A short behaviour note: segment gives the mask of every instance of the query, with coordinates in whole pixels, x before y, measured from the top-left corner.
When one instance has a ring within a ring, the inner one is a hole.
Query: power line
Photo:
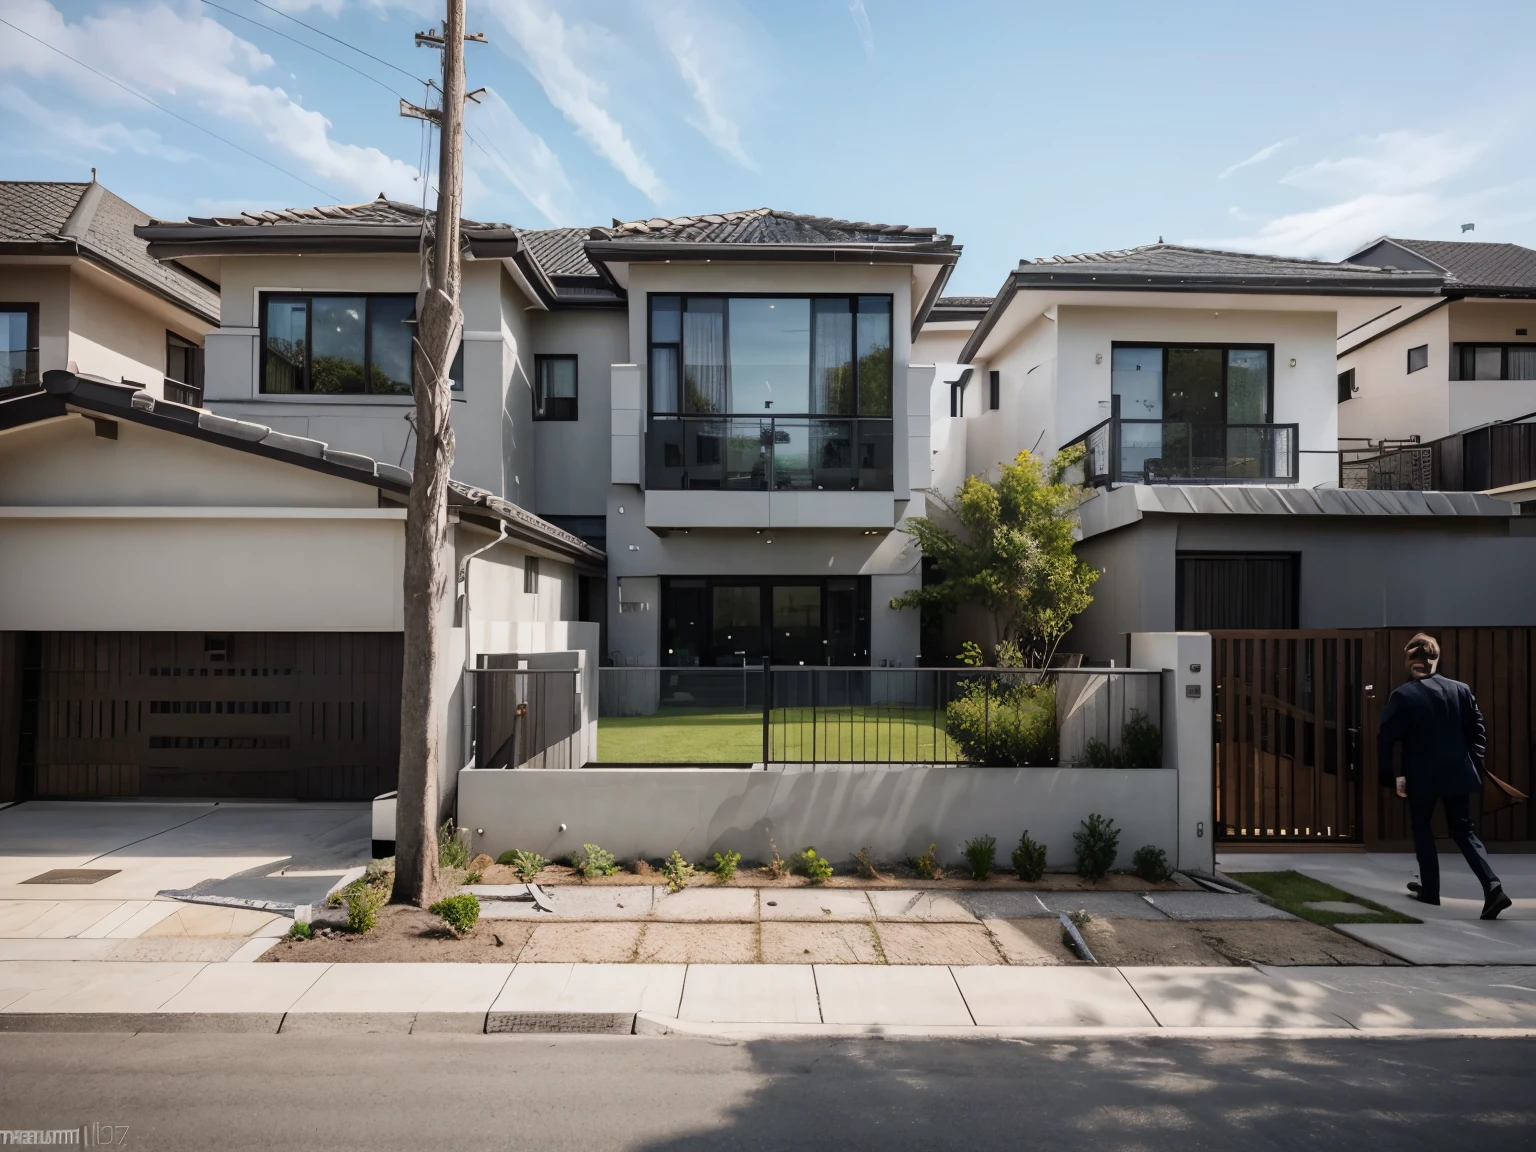
[[[313,26],[261,0],[252,0],[252,2],[319,35],[323,36],[347,48],[398,72],[419,83],[421,79],[410,72],[394,64]]]
[[[341,66],[350,70],[398,97],[404,99],[400,93],[372,75],[341,59],[323,51],[304,41],[271,28],[270,26],[208,0],[201,0],[207,6],[254,25],[266,31],[307,49]]]
[[[0,16],[0,22],[44,47],[83,68],[169,116],[227,145],[320,193],[333,201],[339,201],[339,196],[310,182],[293,172],[258,154],[169,109],[117,79],[65,52],[4,18]]]

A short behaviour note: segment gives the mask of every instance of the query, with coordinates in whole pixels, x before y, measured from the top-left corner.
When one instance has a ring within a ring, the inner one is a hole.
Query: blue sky
[[[470,25],[491,40],[469,48],[470,86],[490,89],[469,119],[467,214],[527,226],[581,224],[762,206],[857,219],[940,226],[967,248],[950,291],[991,294],[1019,258],[1167,241],[1336,258],[1380,234],[1456,239],[1464,222],[1478,225],[1470,238],[1536,244],[1535,4],[1519,3],[984,3],[977,0],[470,0]],[[247,0],[0,0],[0,16],[276,167],[229,147],[0,24],[0,173],[6,178],[84,179],[95,164],[111,189],[159,217],[394,196],[421,200],[422,125],[397,116],[398,94],[420,103],[437,54],[412,46],[412,32],[442,20],[430,0],[268,0],[268,4],[403,70],[398,72]],[[282,37],[287,35],[346,61],[378,83]]]

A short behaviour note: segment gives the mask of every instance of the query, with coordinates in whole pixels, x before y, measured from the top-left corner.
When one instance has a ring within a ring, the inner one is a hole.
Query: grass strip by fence
[[[1363,923],[1422,923],[1417,919],[1365,898],[1348,893],[1336,887],[1293,870],[1273,872],[1236,872],[1226,869],[1232,877],[1268,896],[1276,906],[1289,913],[1323,926]],[[1362,906],[1358,914],[1309,908],[1308,904],[1322,901],[1350,902]]]
[[[952,762],[960,759],[958,750],[944,730],[944,713],[930,709],[872,705],[823,708],[779,708],[772,710],[770,726],[774,760],[782,762],[844,762],[911,763]],[[664,708],[649,716],[600,717],[598,724],[598,762],[616,764],[708,764],[753,763],[762,760],[762,714],[760,710]]]

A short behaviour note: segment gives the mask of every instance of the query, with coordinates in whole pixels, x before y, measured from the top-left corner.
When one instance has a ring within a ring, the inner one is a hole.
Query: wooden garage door
[[[400,634],[200,633],[23,633],[24,715],[19,767],[23,789],[38,798],[117,796],[330,799],[368,799],[396,787],[402,647]]]

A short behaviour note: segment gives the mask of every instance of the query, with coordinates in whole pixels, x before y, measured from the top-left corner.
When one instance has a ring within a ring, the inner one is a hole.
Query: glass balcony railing
[[[1297,424],[1244,424],[1210,425],[1179,421],[1110,418],[1069,443],[1085,445],[1085,482],[1098,485],[1126,483],[1199,483],[1246,482],[1297,483],[1300,451]]]
[[[794,491],[893,491],[893,435],[891,419],[714,417],[652,417],[646,439],[646,488],[653,490]]]

